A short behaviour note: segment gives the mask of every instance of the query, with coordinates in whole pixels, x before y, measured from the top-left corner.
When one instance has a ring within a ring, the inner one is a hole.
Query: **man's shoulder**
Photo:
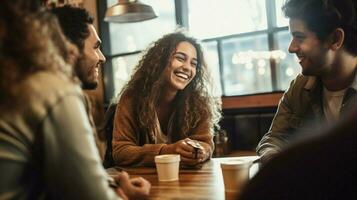
[[[296,84],[305,86],[308,83],[316,81],[316,77],[314,76],[307,76],[301,74],[297,75],[297,76],[294,81],[295,85],[296,85]]]
[[[75,83],[67,77],[63,75],[53,72],[40,72],[35,74],[25,81],[26,89],[30,90],[28,102],[28,106],[32,109],[41,109],[41,112],[45,112],[45,110],[54,105],[60,101],[68,96],[78,96],[79,98],[83,98],[83,94],[82,90],[79,85]]]
[[[37,72],[28,76],[27,78],[22,81],[18,83],[18,90],[23,92],[17,96],[21,97],[21,102],[17,105],[12,107],[6,114],[4,118],[10,122],[15,124],[17,123],[21,124],[28,123],[26,124],[36,125],[42,121],[51,110],[55,106],[60,102],[70,96],[75,96],[83,100],[82,91],[78,84],[73,83],[70,79],[62,75],[55,72],[45,71]]]
[[[316,86],[317,82],[317,78],[312,76],[306,76],[299,74],[292,82],[289,88],[285,93],[283,97],[284,102],[297,109],[293,109],[295,110],[304,110],[303,108],[311,103],[310,94],[312,89],[313,90]]]
[[[307,76],[300,74],[292,81],[292,82],[289,88],[289,90],[294,90],[294,91],[298,90],[302,90],[304,89],[309,90],[313,88],[316,84],[317,78],[313,76]]]
[[[79,84],[77,84],[68,77],[60,73],[42,72],[43,73],[38,73],[28,80],[28,83],[34,93],[37,93],[37,95],[42,96],[44,96],[40,94],[45,94],[44,97],[47,98],[51,95],[59,96],[64,95],[69,93],[74,94],[78,94],[82,95],[83,93],[82,89],[80,88]]]

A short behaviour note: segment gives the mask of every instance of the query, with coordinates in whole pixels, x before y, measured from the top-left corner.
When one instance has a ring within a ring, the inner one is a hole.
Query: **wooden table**
[[[156,168],[141,167],[135,168],[125,168],[124,170],[128,172],[131,177],[141,176],[148,180],[153,185],[150,193],[150,199],[161,199],[184,200],[188,199],[199,200],[224,200],[237,199],[233,194],[225,193],[223,179],[220,167],[220,162],[237,158],[244,159],[251,161],[259,157],[255,156],[244,156],[242,157],[236,157],[214,158],[204,164],[201,169],[180,169],[179,180],[171,182],[159,182],[156,170]],[[250,170],[250,178],[258,171],[258,165],[254,164]],[[111,168],[106,171],[111,175],[115,175],[117,172],[115,169]]]

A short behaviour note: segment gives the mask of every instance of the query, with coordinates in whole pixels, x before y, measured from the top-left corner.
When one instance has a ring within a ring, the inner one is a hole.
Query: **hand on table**
[[[129,176],[127,172],[122,172],[114,179],[119,183],[119,187],[117,190],[118,195],[124,199],[132,199],[134,200],[147,199],[149,196],[151,185],[148,181],[141,177],[131,178],[129,178]]]
[[[190,138],[185,138],[185,139],[177,141],[177,142],[172,144],[168,144],[168,145],[163,147],[161,154],[180,154],[181,159],[181,163],[185,165],[195,165],[204,162],[209,157],[209,153],[205,148],[200,145],[199,141],[188,139]],[[191,142],[195,143],[200,146],[199,149],[195,150],[193,146],[189,144]]]

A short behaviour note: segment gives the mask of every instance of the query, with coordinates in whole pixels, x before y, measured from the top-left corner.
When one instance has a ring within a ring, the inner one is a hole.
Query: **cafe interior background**
[[[291,38],[288,28],[288,22],[281,12],[282,0],[143,0],[139,2],[152,7],[157,17],[152,19],[139,22],[123,23],[108,22],[104,20],[107,9],[117,4],[119,0],[47,0],[47,4],[51,6],[59,6],[67,4],[86,8],[96,20],[95,25],[102,41],[102,51],[108,60],[100,72],[101,81],[99,87],[94,91],[86,91],[90,96],[92,102],[94,119],[98,125],[102,122],[105,110],[111,101],[120,91],[123,86],[130,78],[133,69],[141,57],[144,50],[154,41],[158,39],[163,35],[181,29],[201,41],[204,51],[205,58],[214,80],[214,95],[222,100],[223,118],[221,122],[222,131],[218,132],[215,140],[217,148],[216,156],[221,156],[237,150],[253,152],[260,139],[268,130],[277,107],[278,101],[293,79],[301,70],[294,55],[288,53],[287,49]],[[125,2],[134,3],[138,2],[128,0]],[[223,143],[224,149],[220,148]]]

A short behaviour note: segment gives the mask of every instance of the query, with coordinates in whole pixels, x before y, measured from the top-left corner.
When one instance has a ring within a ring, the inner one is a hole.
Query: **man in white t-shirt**
[[[323,91],[323,110],[327,121],[333,123],[337,121],[339,119],[341,107],[343,100],[344,97],[347,90],[347,88],[341,90],[335,91],[331,91],[324,86]]]
[[[329,1],[313,0],[289,0],[284,3],[283,10],[284,14],[290,19],[289,26],[292,37],[291,43],[289,47],[289,52],[296,54],[302,69],[302,74],[297,76],[283,96],[269,131],[262,139],[257,148],[258,155],[261,156],[263,162],[265,162],[288,145],[298,134],[301,129],[310,129],[309,133],[314,134],[318,128],[324,127],[325,122],[334,123],[350,109],[353,103],[357,101],[357,79],[356,75],[357,57],[357,9],[356,1],[350,0],[333,0]]]

